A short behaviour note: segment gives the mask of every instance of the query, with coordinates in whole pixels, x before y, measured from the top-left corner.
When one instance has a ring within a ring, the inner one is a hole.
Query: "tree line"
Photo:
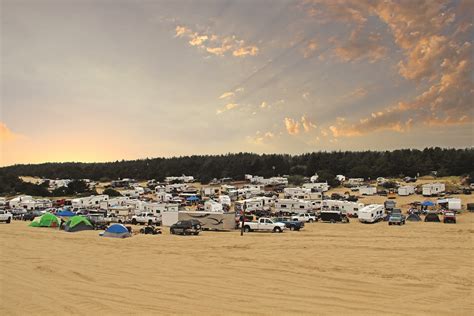
[[[240,153],[220,155],[198,155],[179,157],[146,159],[97,163],[81,163],[77,162],[30,164],[21,164],[0,168],[0,176],[32,176],[53,179],[89,179],[97,181],[104,181],[122,178],[133,178],[138,180],[153,179],[161,181],[166,177],[185,174],[192,175],[201,182],[207,183],[213,179],[225,178],[229,177],[235,180],[242,180],[245,174],[258,175],[268,177],[279,175],[293,175],[310,176],[318,172],[322,180],[333,181],[335,175],[340,174],[350,177],[370,178],[426,175],[433,171],[437,171],[438,176],[453,175],[459,176],[473,174],[474,149],[470,148],[462,149],[444,149],[436,147],[422,150],[412,149],[406,149],[390,151],[348,151],[316,152],[298,155]]]

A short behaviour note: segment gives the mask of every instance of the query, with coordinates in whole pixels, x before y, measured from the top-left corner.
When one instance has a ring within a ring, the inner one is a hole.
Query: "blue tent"
[[[110,226],[106,229],[106,230],[102,235],[103,237],[107,237],[122,238],[131,237],[131,235],[127,228],[124,225],[120,224],[114,224]]]
[[[432,202],[427,200],[428,201],[425,201],[420,205],[425,206],[433,206],[436,204]]]
[[[192,196],[190,197],[189,197],[185,200],[193,202],[195,201],[197,201],[200,199],[196,196]]]
[[[57,212],[56,216],[63,217],[72,217],[76,215],[75,213],[67,209],[64,209],[64,210]]]

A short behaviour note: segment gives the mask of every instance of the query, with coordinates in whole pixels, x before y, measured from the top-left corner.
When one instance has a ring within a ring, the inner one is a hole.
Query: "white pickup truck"
[[[257,230],[263,231],[282,232],[286,229],[286,227],[284,223],[276,222],[269,218],[259,218],[258,221],[246,222],[244,222],[244,231],[246,232],[259,231]],[[239,226],[242,227],[242,222],[240,222]]]
[[[0,222],[6,222],[8,224],[10,223],[13,217],[13,215],[9,212],[4,210],[0,210]]]
[[[313,215],[306,213],[300,213],[302,214],[298,214],[291,217],[292,220],[296,220],[304,222],[312,223],[317,221],[317,217]]]
[[[152,213],[144,212],[140,213],[140,214],[133,216],[131,221],[133,225],[140,224],[145,224],[150,225],[155,224],[155,225],[160,223],[160,219]]]

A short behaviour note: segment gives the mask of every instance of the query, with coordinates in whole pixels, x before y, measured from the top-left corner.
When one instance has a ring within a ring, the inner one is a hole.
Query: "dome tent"
[[[424,221],[427,222],[440,222],[440,220],[438,214],[434,213],[428,213],[425,217]]]
[[[415,213],[413,213],[409,215],[408,216],[406,219],[408,221],[421,221],[421,217],[417,214]]]
[[[82,216],[74,216],[67,222],[66,223],[64,229],[67,232],[76,232],[86,230],[92,230],[94,229],[91,223],[86,217]]]
[[[120,224],[113,224],[106,229],[104,233],[100,234],[104,237],[124,238],[131,237],[131,235],[127,228],[124,225]]]
[[[50,213],[46,213],[41,216],[34,219],[29,226],[34,227],[59,227],[60,225],[60,220],[54,215]]]

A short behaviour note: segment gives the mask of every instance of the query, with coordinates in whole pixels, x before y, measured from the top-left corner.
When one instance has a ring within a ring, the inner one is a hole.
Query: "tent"
[[[104,237],[108,237],[121,238],[131,237],[131,235],[127,228],[124,225],[120,224],[113,224],[106,229],[104,233],[100,234]]]
[[[35,218],[31,223],[29,226],[34,227],[59,227],[60,225],[60,219],[59,219],[54,215],[50,213],[45,213],[45,214],[39,217],[35,217]]]
[[[65,209],[56,213],[56,216],[63,217],[72,217],[76,215],[75,213],[67,209]]]
[[[440,220],[438,214],[434,213],[428,213],[425,217],[424,221],[427,222],[440,222]]]
[[[413,213],[409,215],[408,216],[406,219],[408,221],[412,221],[416,222],[417,221],[421,221],[421,217],[417,214],[415,213]]]
[[[425,201],[420,205],[428,207],[436,205],[434,204],[436,203],[426,200],[428,201]]]
[[[66,222],[64,229],[67,232],[74,232],[86,230],[92,230],[94,229],[91,223],[86,217],[82,216],[75,216],[71,218],[70,218],[68,222]]]

